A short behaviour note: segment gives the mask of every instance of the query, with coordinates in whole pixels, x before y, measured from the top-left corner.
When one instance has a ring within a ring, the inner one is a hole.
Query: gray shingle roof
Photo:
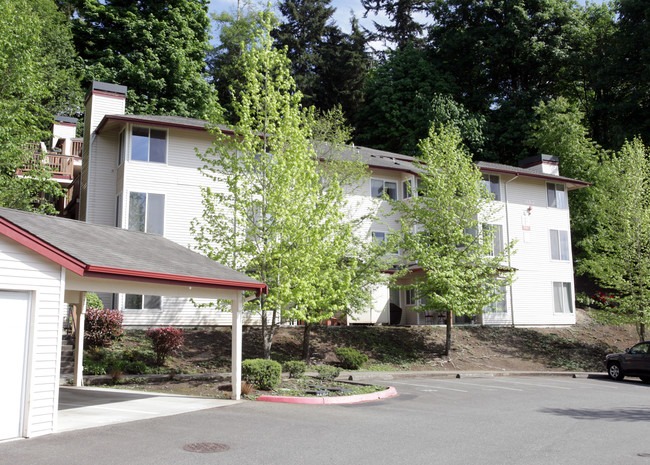
[[[233,270],[171,241],[161,236],[100,225],[91,224],[74,220],[25,212],[0,207],[0,217],[62,252],[66,256],[76,259],[88,267],[105,267],[111,269],[129,270],[125,275],[141,275],[155,274],[160,280],[167,276],[180,277],[189,282],[194,278],[211,281],[226,281],[238,283],[244,288],[261,289],[265,285],[242,273]]]
[[[587,186],[591,183],[583,181],[561,176],[536,172],[526,168],[518,167],[496,163],[482,161],[477,163],[477,165],[481,171],[501,173],[542,179],[565,183],[567,184],[570,190]]]

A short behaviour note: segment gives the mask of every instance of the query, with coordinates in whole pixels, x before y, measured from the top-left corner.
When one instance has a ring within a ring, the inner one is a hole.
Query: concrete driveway
[[[83,387],[61,387],[59,391],[58,423],[57,432],[62,432],[167,416],[232,405],[241,402],[227,399],[214,399],[203,397],[192,397],[158,393],[140,392],[124,390]]]

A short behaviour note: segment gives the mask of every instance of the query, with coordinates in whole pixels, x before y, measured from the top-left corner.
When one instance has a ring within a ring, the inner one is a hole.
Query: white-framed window
[[[156,194],[136,192],[130,192],[129,197],[128,229],[133,230],[156,234],[163,235],[164,231],[164,218],[165,194]]]
[[[393,181],[378,179],[371,179],[371,196],[374,198],[381,198],[385,195],[392,200],[397,200],[397,185],[398,187],[397,181]]]
[[[493,257],[503,252],[504,248],[503,233],[503,226],[496,224],[483,224],[482,226],[483,230],[490,230],[494,231],[492,238],[492,247],[490,252],[488,255]]]
[[[501,285],[500,290],[500,298],[499,300],[484,307],[483,310],[484,313],[507,313],[506,287]]]
[[[125,294],[125,310],[162,310],[162,297],[160,296],[147,295],[131,294]]]
[[[554,313],[573,313],[573,301],[571,289],[571,283],[567,282],[553,282]]]
[[[116,209],[115,226],[119,228],[121,228],[122,224],[122,194],[117,194],[116,199]]]
[[[494,200],[501,201],[500,183],[500,179],[498,175],[483,174],[483,183],[486,189],[489,193],[493,194]]]
[[[124,147],[125,139],[125,130],[122,130],[119,135],[118,140],[118,158],[117,167],[121,166],[124,161],[124,155],[125,145]]]
[[[166,163],[167,147],[167,132],[163,130],[140,127],[133,127],[131,141],[131,160],[160,163]]]
[[[570,260],[570,251],[569,238],[568,231],[550,229],[551,256],[552,260],[559,260],[566,261]]]
[[[413,184],[411,179],[407,179],[407,180],[402,181],[402,199],[407,199],[412,197],[413,193]]]
[[[414,289],[407,289],[405,293],[405,301],[406,299],[405,305],[408,306],[412,306],[416,305],[417,301],[415,291]]]
[[[568,197],[565,184],[547,183],[547,201],[548,207],[562,209],[568,209]]]
[[[389,238],[393,233],[378,231],[371,231],[372,241],[378,244],[385,244],[388,242]],[[399,249],[388,250],[389,253],[397,255],[399,254]]]

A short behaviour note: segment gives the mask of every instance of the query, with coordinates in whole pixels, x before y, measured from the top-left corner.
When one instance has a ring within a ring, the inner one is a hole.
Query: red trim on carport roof
[[[34,235],[10,222],[4,218],[0,217],[0,233],[12,239],[31,250],[77,274],[82,275],[85,269],[86,265],[77,259],[65,253]]]
[[[115,279],[122,279],[128,277],[134,281],[164,284],[185,285],[203,287],[217,287],[230,289],[253,290],[259,294],[264,293],[268,293],[268,288],[266,284],[262,283],[255,283],[188,276],[134,270],[92,265],[88,265],[83,275],[85,277],[93,277]]]
[[[4,218],[0,217],[0,233],[44,257],[81,276],[118,279],[127,279],[135,281],[166,284],[248,290],[255,291],[258,295],[262,293],[268,293],[268,285],[261,283],[252,283],[168,274],[88,265],[53,246],[27,231],[17,226]]]

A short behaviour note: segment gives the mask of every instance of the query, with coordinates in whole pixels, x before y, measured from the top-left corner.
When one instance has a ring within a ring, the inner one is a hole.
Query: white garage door
[[[0,383],[0,440],[21,437],[25,399],[28,332],[29,326],[30,292],[16,292],[0,291],[0,352],[3,361],[2,368],[4,382]]]

